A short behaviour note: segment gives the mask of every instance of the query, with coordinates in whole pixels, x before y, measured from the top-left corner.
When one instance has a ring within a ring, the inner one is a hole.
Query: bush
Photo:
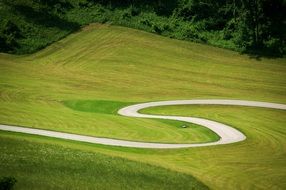
[[[15,184],[16,183],[16,179],[13,177],[4,177],[0,179],[0,190],[11,190]]]
[[[145,18],[143,18],[139,20],[139,23],[143,25],[145,25],[149,27],[153,26],[152,25],[152,23],[149,19]]]
[[[277,38],[270,38],[270,39],[264,42],[264,44],[265,48],[271,52],[272,53],[276,53],[281,55],[282,54],[286,52],[285,44],[282,43],[284,42]]]
[[[152,26],[152,30],[154,33],[161,34],[163,31],[164,30],[162,26],[158,23],[153,23]]]
[[[244,1],[225,1],[203,0],[156,0],[152,1],[142,0],[131,1],[121,0],[17,0],[2,0],[0,8],[0,52],[19,53],[32,53],[60,39],[76,30],[81,26],[94,22],[105,23],[105,22],[139,29],[173,38],[202,42],[221,47],[226,47],[234,50],[245,51],[253,49],[264,51],[267,50],[276,54],[285,54],[286,45],[285,38],[286,25],[283,21],[285,17],[283,13],[286,7],[282,5],[280,0],[269,4],[270,1],[258,1],[255,5],[249,4]],[[254,8],[261,13],[259,18],[253,18],[257,15],[252,15]]]
[[[12,22],[10,20],[4,19],[0,22],[0,51],[13,51],[18,45],[16,41],[21,35],[20,36],[20,31],[18,27]]]

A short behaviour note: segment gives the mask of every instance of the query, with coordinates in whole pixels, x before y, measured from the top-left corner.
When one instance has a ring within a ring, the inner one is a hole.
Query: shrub
[[[286,52],[285,46],[286,45],[282,43],[284,42],[277,38],[270,38],[270,39],[264,42],[264,44],[265,48],[271,52],[272,53],[282,54]]]
[[[11,190],[15,184],[16,183],[16,179],[13,177],[4,177],[0,179],[0,190]]]
[[[78,29],[80,26],[95,22],[105,23],[106,22],[143,30],[174,38],[194,41],[199,42],[206,42],[212,45],[238,50],[251,50],[249,49],[261,50],[281,54],[285,54],[286,45],[285,38],[286,25],[283,21],[285,17],[283,14],[285,7],[280,0],[270,4],[270,1],[257,1],[257,4],[250,4],[245,1],[224,1],[202,0],[155,0],[153,1],[141,0],[132,1],[120,0],[16,0],[2,0],[0,8],[0,52],[21,53],[32,53],[65,36]],[[259,11],[258,18],[255,19],[254,10]],[[28,42],[38,42],[29,44]]]
[[[16,40],[21,36],[19,28],[11,21],[6,19],[3,19],[0,23],[0,51],[11,51],[15,49],[18,45]]]

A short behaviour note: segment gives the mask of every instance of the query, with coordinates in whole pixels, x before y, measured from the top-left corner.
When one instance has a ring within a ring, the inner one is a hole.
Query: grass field
[[[149,165],[114,157],[109,157],[101,154],[82,151],[65,147],[58,145],[49,145],[19,138],[11,134],[1,134],[1,148],[1,161],[0,165],[1,169],[1,175],[13,176],[19,181],[14,188],[23,189],[40,189],[56,189],[171,189],[209,189],[203,185],[191,176]]]
[[[233,52],[204,45],[174,40],[136,30],[113,26],[92,24],[35,54],[22,56],[0,54],[0,123],[24,126],[120,139],[155,142],[186,143],[215,141],[218,137],[210,131],[197,125],[188,124],[189,128],[180,128],[185,123],[148,119],[126,118],[116,114],[117,109],[133,103],[162,100],[219,98],[224,99],[239,99],[286,103],[286,59],[256,59]],[[151,180],[149,188],[155,187],[170,176],[182,176],[181,182],[187,178],[193,179],[190,175],[194,176],[212,189],[285,189],[286,167],[286,140],[285,126],[286,120],[285,111],[267,109],[224,106],[167,106],[144,110],[143,112],[179,115],[188,115],[207,118],[228,124],[242,131],[247,137],[246,141],[230,145],[174,150],[152,150],[112,147],[65,141],[1,132],[1,149],[5,152],[0,158],[2,163],[8,163],[0,166],[3,171],[10,171],[9,175],[19,176],[19,184],[26,184],[34,180],[35,176],[28,177],[29,167],[42,165],[42,157],[49,157],[47,168],[38,176],[52,175],[51,170],[58,178],[51,177],[51,183],[56,184],[58,179],[65,177],[69,179],[62,184],[66,184],[76,177],[68,172],[74,170],[74,164],[68,165],[64,162],[57,162],[61,159],[60,153],[66,151],[73,155],[88,154],[87,158],[70,157],[71,162],[84,168],[91,167],[91,154],[99,160],[96,164],[102,164],[102,172],[108,166],[102,162],[103,157],[112,161],[111,169],[118,167],[119,174],[124,168],[119,167],[117,162],[125,162],[132,165],[127,176],[145,164],[163,167],[169,170],[148,166],[155,172],[150,174],[152,178],[159,173],[165,174],[162,178]],[[113,188],[127,183],[119,175],[106,172],[107,179],[111,174]],[[140,170],[133,186],[140,187],[140,181],[151,178],[146,170]],[[31,157],[22,151],[32,146],[36,147],[33,153],[39,161],[27,164]],[[75,175],[93,175],[92,171],[83,171],[79,168]],[[93,177],[78,184],[89,186],[95,181]],[[61,174],[55,171],[57,167],[64,167],[67,173]],[[49,152],[36,154],[41,147],[49,150]],[[15,158],[14,162],[6,162],[8,154]],[[19,170],[15,170],[15,163],[20,164]],[[134,162],[120,159],[118,157],[138,161]],[[174,177],[169,186],[176,185]],[[55,159],[49,156],[58,155]],[[35,187],[41,182],[35,182]],[[104,182],[98,181],[99,186]]]

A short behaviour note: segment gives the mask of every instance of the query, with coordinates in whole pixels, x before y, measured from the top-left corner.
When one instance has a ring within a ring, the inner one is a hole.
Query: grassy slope
[[[206,129],[201,128],[205,133],[196,132],[192,127],[185,129],[178,129],[178,127],[160,121],[139,119],[135,121],[131,118],[126,118],[105,114],[76,112],[64,106],[61,101],[79,99],[108,100],[117,100],[130,102],[143,101],[147,101],[151,99],[160,99],[156,94],[162,93],[157,87],[158,85],[147,86],[151,79],[156,73],[150,73],[148,78],[138,74],[143,70],[149,71],[151,66],[141,64],[136,62],[139,58],[135,57],[133,61],[126,64],[123,59],[131,59],[128,52],[123,54],[115,52],[124,50],[125,43],[131,46],[138,46],[128,39],[129,33],[135,33],[134,29],[127,32],[124,28],[116,27],[112,30],[106,27],[99,30],[85,30],[84,32],[75,34],[37,54],[19,59],[9,58],[1,62],[1,80],[5,84],[1,86],[2,96],[5,101],[1,104],[2,108],[1,123],[7,123],[42,128],[50,128],[56,130],[66,131],[106,137],[121,138],[133,140],[159,142],[198,142],[214,140],[218,138]],[[144,40],[144,33],[137,35],[134,36],[134,40]],[[166,79],[166,75],[157,78],[162,82]],[[141,82],[146,87],[141,89],[135,86],[142,86]],[[159,73],[161,69],[160,65],[155,72]],[[171,80],[174,85],[177,79],[175,78]],[[142,60],[146,64],[151,64],[146,61]],[[112,46],[119,46],[111,49]],[[137,64],[130,67],[130,64]],[[59,51],[59,46],[63,46]],[[169,91],[173,91],[170,86]],[[175,72],[172,76],[176,77]],[[94,39],[91,43],[90,39]],[[148,96],[155,96],[151,98]]]
[[[161,107],[146,109],[142,112],[157,114],[180,115],[200,117],[222,122],[235,127],[242,131],[247,136],[247,140],[244,142],[227,146],[216,147],[208,149],[196,150],[190,150],[190,153],[197,155],[187,161],[203,160],[196,156],[204,156],[203,162],[208,163],[198,170],[203,170],[208,171],[210,180],[217,177],[217,183],[223,183],[229,187],[234,185],[243,189],[249,188],[252,189],[255,187],[264,189],[284,189],[286,186],[285,180],[286,174],[286,137],[285,128],[286,118],[285,111],[269,109],[245,107],[219,106],[166,106]],[[240,182],[233,183],[232,178],[238,178]],[[197,171],[202,176],[205,174],[201,171]],[[219,177],[214,176],[219,172]],[[228,183],[223,180],[230,180]],[[194,154],[199,151],[198,155]],[[208,183],[214,183],[210,181]]]
[[[202,45],[172,40],[151,34],[121,27],[102,25],[92,25],[56,43],[42,51],[32,55],[18,57],[7,55],[0,55],[1,76],[0,119],[1,123],[5,123],[47,128],[65,131],[117,138],[132,139],[167,142],[198,142],[214,140],[215,136],[208,132],[197,131],[198,127],[181,129],[172,123],[143,119],[126,118],[106,113],[93,113],[76,111],[65,106],[62,101],[73,100],[99,100],[121,102],[140,102],[158,100],[203,98],[228,98],[266,101],[286,103],[285,90],[285,59],[278,59],[272,60],[264,59],[259,61],[233,52]],[[286,186],[282,180],[285,176],[285,142],[283,138],[284,130],[282,126],[285,121],[284,112],[269,110],[241,108],[234,108],[222,117],[217,119],[215,112],[219,113],[225,109],[214,108],[207,116],[232,125],[242,130],[248,137],[247,141],[233,145],[177,150],[142,150],[96,146],[90,146],[73,143],[65,145],[95,151],[115,156],[120,156],[158,165],[178,171],[193,174],[212,188],[220,189],[272,187],[276,186],[282,188]],[[257,115],[261,116],[258,120]]]
[[[77,150],[57,145],[49,145],[37,142],[32,142],[28,140],[20,139],[12,135],[4,135],[0,132],[1,137],[0,140],[1,145],[0,148],[1,153],[0,158],[0,176],[14,176],[18,182],[15,187],[17,189],[103,189],[168,189],[209,189],[196,180],[191,176],[157,167],[120,158],[106,156],[101,154]]]

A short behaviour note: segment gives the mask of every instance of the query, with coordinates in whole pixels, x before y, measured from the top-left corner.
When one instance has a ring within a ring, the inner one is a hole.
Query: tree
[[[19,28],[11,21],[6,19],[2,19],[0,23],[0,50],[3,51],[14,51],[17,46],[17,41],[15,40],[21,36]]]

